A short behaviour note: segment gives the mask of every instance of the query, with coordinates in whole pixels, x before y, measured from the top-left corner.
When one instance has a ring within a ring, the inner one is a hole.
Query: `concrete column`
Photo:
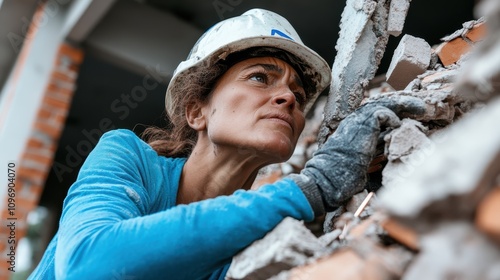
[[[83,52],[78,48],[65,43],[65,34],[61,31],[66,17],[67,7],[63,1],[48,1],[40,5],[35,13],[19,56],[0,97],[0,165],[3,170],[0,174],[0,240],[0,279],[8,279],[10,274],[16,270],[16,263],[20,260],[15,250],[27,227],[26,220],[27,214],[36,207],[42,191],[44,183],[50,169],[59,138],[70,106],[79,66],[83,58]]]

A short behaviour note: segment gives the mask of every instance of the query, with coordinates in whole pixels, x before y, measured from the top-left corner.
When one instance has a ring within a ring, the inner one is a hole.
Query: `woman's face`
[[[304,111],[306,96],[300,78],[292,67],[280,59],[269,57],[259,57],[245,60],[234,65],[218,80],[207,104],[201,109],[206,118],[206,128],[208,139],[220,149],[226,147],[234,149],[239,153],[265,158],[268,162],[279,162],[287,160],[292,154],[300,134],[304,127]]]

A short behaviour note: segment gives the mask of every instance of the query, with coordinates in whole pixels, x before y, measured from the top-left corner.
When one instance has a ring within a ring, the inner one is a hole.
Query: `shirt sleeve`
[[[77,180],[70,189],[65,200],[59,229],[55,261],[55,271],[58,279],[165,279],[208,279],[211,273],[226,266],[234,255],[271,230],[284,218],[289,216],[301,220],[312,220],[314,215],[310,205],[298,186],[289,178],[264,186],[255,191],[237,191],[232,195],[219,197],[185,205],[175,206],[175,197],[163,197],[169,190],[161,190],[157,183],[170,178],[158,178],[158,162],[161,158],[131,132],[113,132],[103,136],[82,167]],[[173,207],[160,211],[152,211],[158,207],[158,201],[169,200]]]

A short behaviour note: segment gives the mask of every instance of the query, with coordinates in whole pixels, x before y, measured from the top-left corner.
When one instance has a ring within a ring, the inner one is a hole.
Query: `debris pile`
[[[384,143],[368,170],[371,183],[382,187],[368,188],[355,196],[344,206],[324,217],[323,233],[312,234],[303,223],[287,218],[273,231],[235,257],[228,273],[229,279],[315,279],[500,279],[500,219],[496,216],[500,211],[500,131],[497,120],[500,116],[500,3],[496,0],[484,0],[478,9],[481,19],[464,23],[464,28],[444,38],[440,46],[430,47],[424,40],[408,35],[404,36],[395,52],[385,81],[376,87],[363,88],[363,98],[358,105],[392,95],[409,95],[423,99],[427,107],[426,114],[402,121],[401,127],[388,132],[384,137]],[[321,111],[340,108],[321,100],[308,124],[309,129],[299,141],[296,152],[289,162],[269,167],[265,176],[261,176],[256,185],[276,180],[289,173],[299,171],[316,148],[315,136],[336,126],[321,126]],[[358,94],[359,88],[350,93]]]

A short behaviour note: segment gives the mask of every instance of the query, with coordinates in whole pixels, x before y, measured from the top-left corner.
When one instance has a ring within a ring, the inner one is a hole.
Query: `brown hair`
[[[174,104],[175,111],[166,118],[169,122],[166,128],[152,127],[147,127],[141,136],[159,155],[169,157],[188,157],[197,141],[197,132],[188,125],[186,118],[186,109],[188,105],[200,102],[205,103],[209,96],[217,79],[228,69],[224,64],[216,64],[211,67],[206,67],[190,70],[175,86],[174,91],[183,93],[175,96],[172,101]]]
[[[209,62],[189,69],[187,73],[179,77],[177,81],[173,86],[172,92],[180,93],[172,96],[174,112],[171,112],[167,117],[170,123],[166,128],[150,127],[146,128],[141,136],[159,155],[170,157],[188,157],[192,151],[197,141],[197,132],[188,125],[186,118],[186,109],[188,105],[200,102],[205,103],[210,95],[217,80],[221,76],[233,65],[245,59],[253,57],[261,57],[265,56],[276,57],[289,63],[294,68],[304,82],[304,89],[308,96],[315,92],[312,82],[309,77],[301,76],[304,72],[304,64],[299,62],[296,57],[285,51],[273,48],[267,48],[255,47],[231,54],[225,59],[213,64]]]

